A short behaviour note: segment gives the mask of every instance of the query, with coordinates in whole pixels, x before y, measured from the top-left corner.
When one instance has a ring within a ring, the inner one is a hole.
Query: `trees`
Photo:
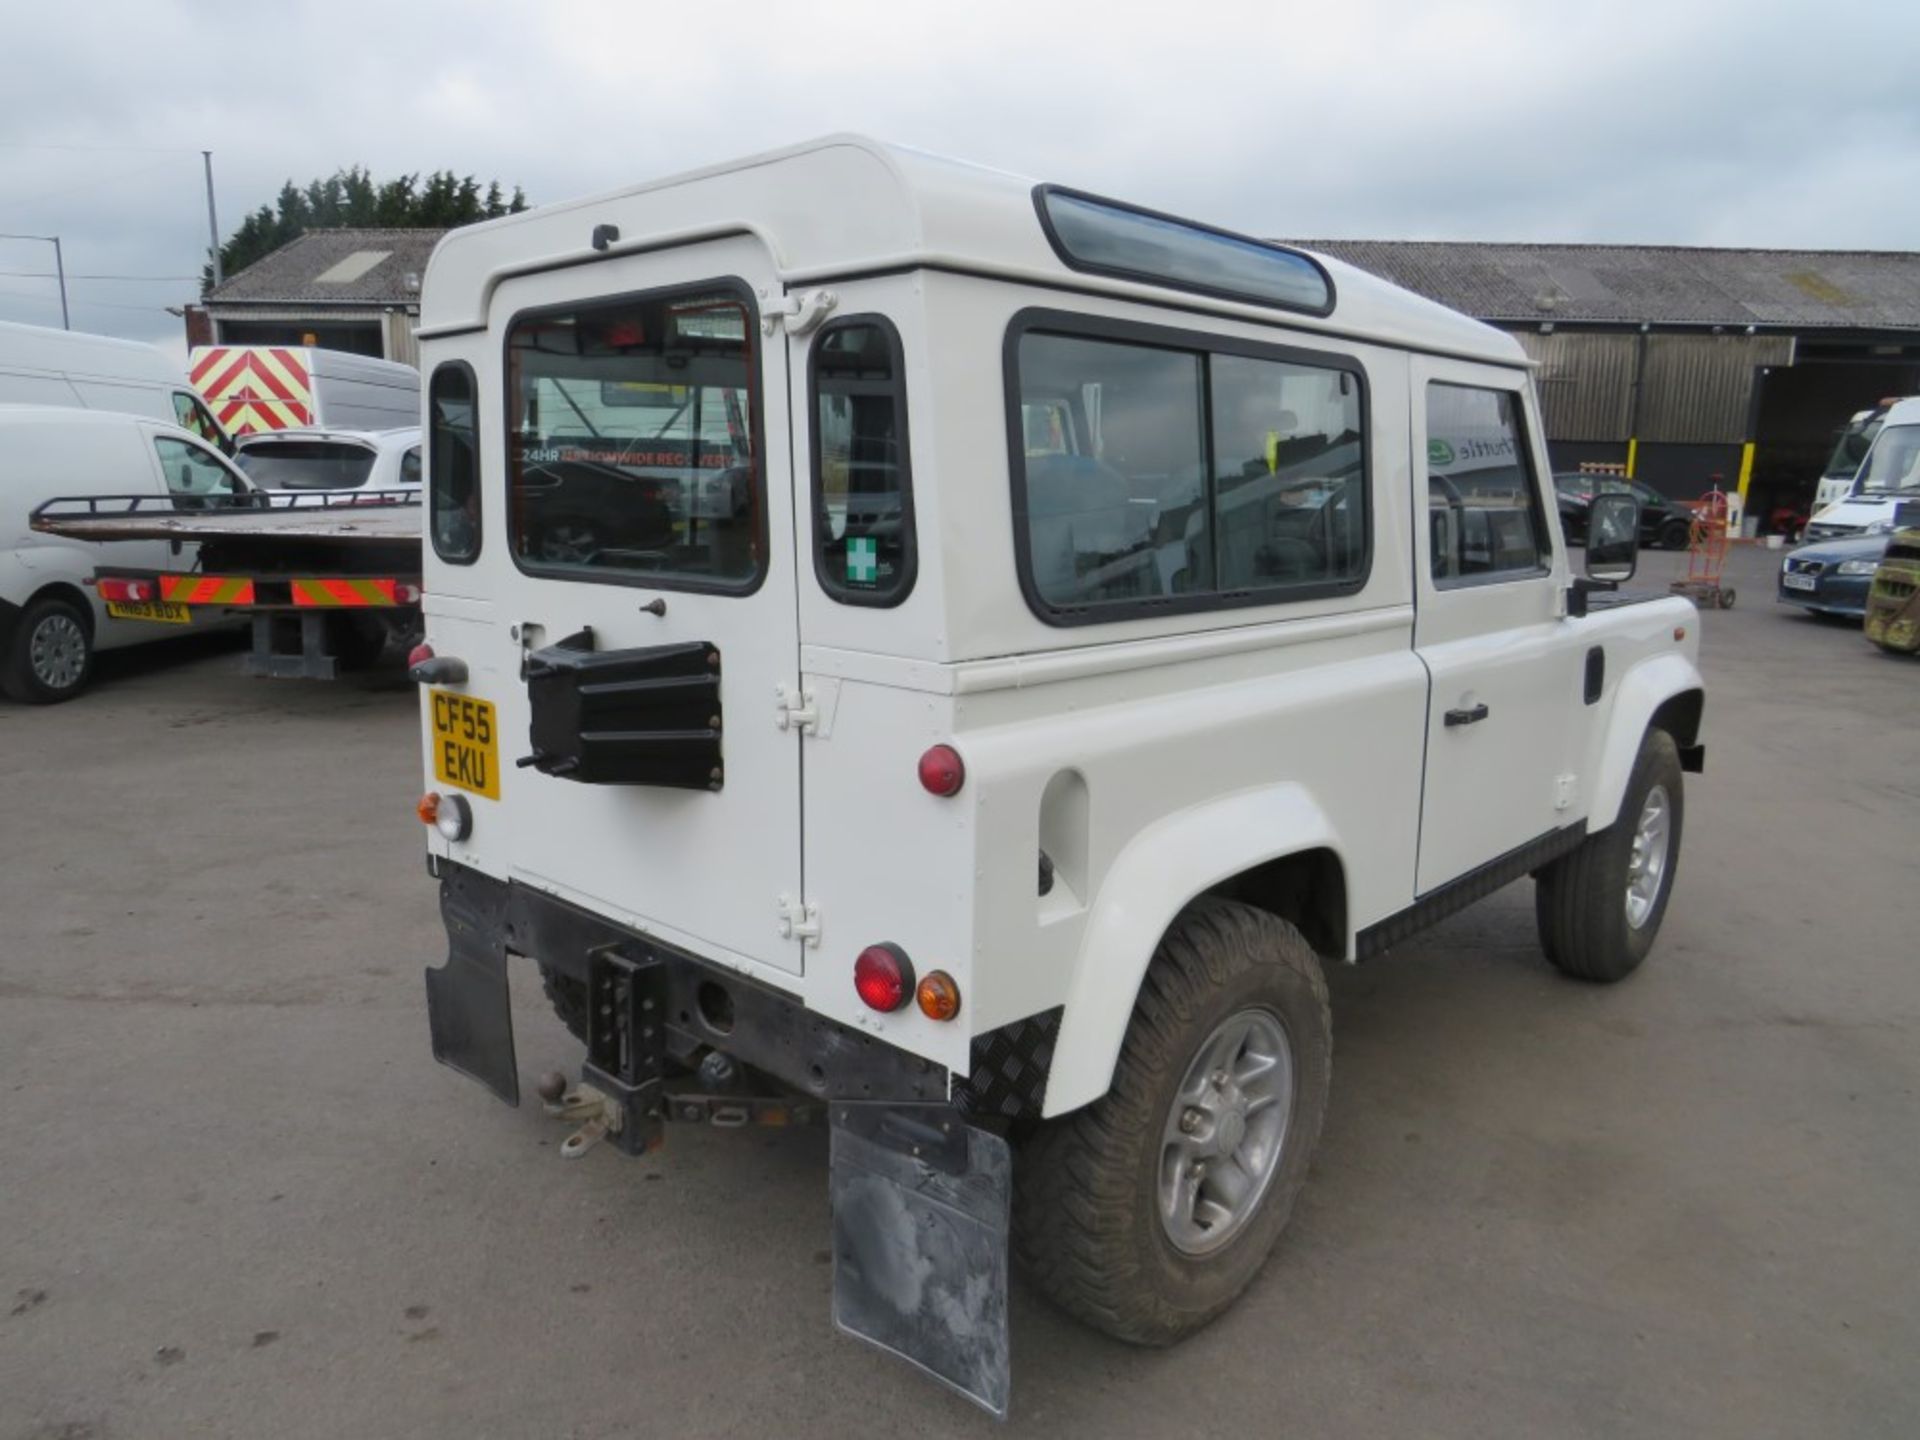
[[[458,177],[450,171],[404,175],[378,183],[364,167],[354,166],[299,187],[288,180],[272,205],[264,204],[247,216],[221,246],[223,273],[230,276],[314,227],[450,228],[527,209],[527,201],[518,185],[507,199],[497,179],[484,189],[474,176]],[[202,294],[212,289],[211,263],[203,269]]]

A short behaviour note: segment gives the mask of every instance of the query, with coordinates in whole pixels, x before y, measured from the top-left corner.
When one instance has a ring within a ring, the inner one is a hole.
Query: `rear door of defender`
[[[800,971],[802,944],[781,934],[780,899],[801,897],[799,735],[777,724],[776,691],[798,675],[786,344],[762,337],[760,296],[779,292],[766,250],[744,237],[508,279],[494,292],[490,343],[503,345],[506,534],[490,539],[508,552],[494,577],[493,675],[520,678],[489,697],[499,752],[490,758],[511,876],[722,963]]]

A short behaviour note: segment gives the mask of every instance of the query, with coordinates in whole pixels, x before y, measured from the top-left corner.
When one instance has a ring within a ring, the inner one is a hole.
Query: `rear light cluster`
[[[152,578],[103,576],[97,580],[97,588],[101,598],[106,601],[135,603],[150,602],[158,599],[158,581]]]
[[[448,841],[461,841],[468,838],[472,830],[472,812],[470,804],[460,795],[429,792],[420,797],[415,811],[422,823],[434,826]]]
[[[881,1013],[893,1013],[905,1007],[912,998],[927,1017],[941,1022],[954,1019],[960,1010],[960,995],[956,981],[944,971],[934,970],[916,983],[913,964],[902,948],[889,942],[868,946],[856,959],[854,970],[855,989],[861,1000],[870,1008]]]

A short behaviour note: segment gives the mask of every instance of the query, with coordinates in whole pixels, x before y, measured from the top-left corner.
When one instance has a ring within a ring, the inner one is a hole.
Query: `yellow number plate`
[[[499,799],[498,748],[495,708],[492,702],[435,689],[430,691],[434,774],[446,784],[493,799]]]
[[[107,602],[106,608],[109,616],[115,618],[173,624],[190,624],[191,618],[189,607],[182,603],[158,601],[154,602]]]

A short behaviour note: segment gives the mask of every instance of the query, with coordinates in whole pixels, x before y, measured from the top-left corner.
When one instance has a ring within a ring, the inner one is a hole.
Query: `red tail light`
[[[920,758],[918,764],[919,781],[929,793],[939,797],[951,797],[959,792],[965,781],[965,768],[961,756],[952,746],[941,744],[930,747]]]
[[[415,666],[434,658],[436,653],[430,644],[422,642],[411,649],[406,660],[409,671]]]
[[[103,600],[115,602],[138,603],[154,601],[158,599],[157,581],[151,578],[117,576],[101,576],[97,582],[98,592]]]
[[[874,1010],[886,1013],[896,1011],[906,1004],[914,993],[915,985],[913,966],[904,951],[889,942],[868,946],[857,958],[855,965],[855,988],[862,1001]]]

